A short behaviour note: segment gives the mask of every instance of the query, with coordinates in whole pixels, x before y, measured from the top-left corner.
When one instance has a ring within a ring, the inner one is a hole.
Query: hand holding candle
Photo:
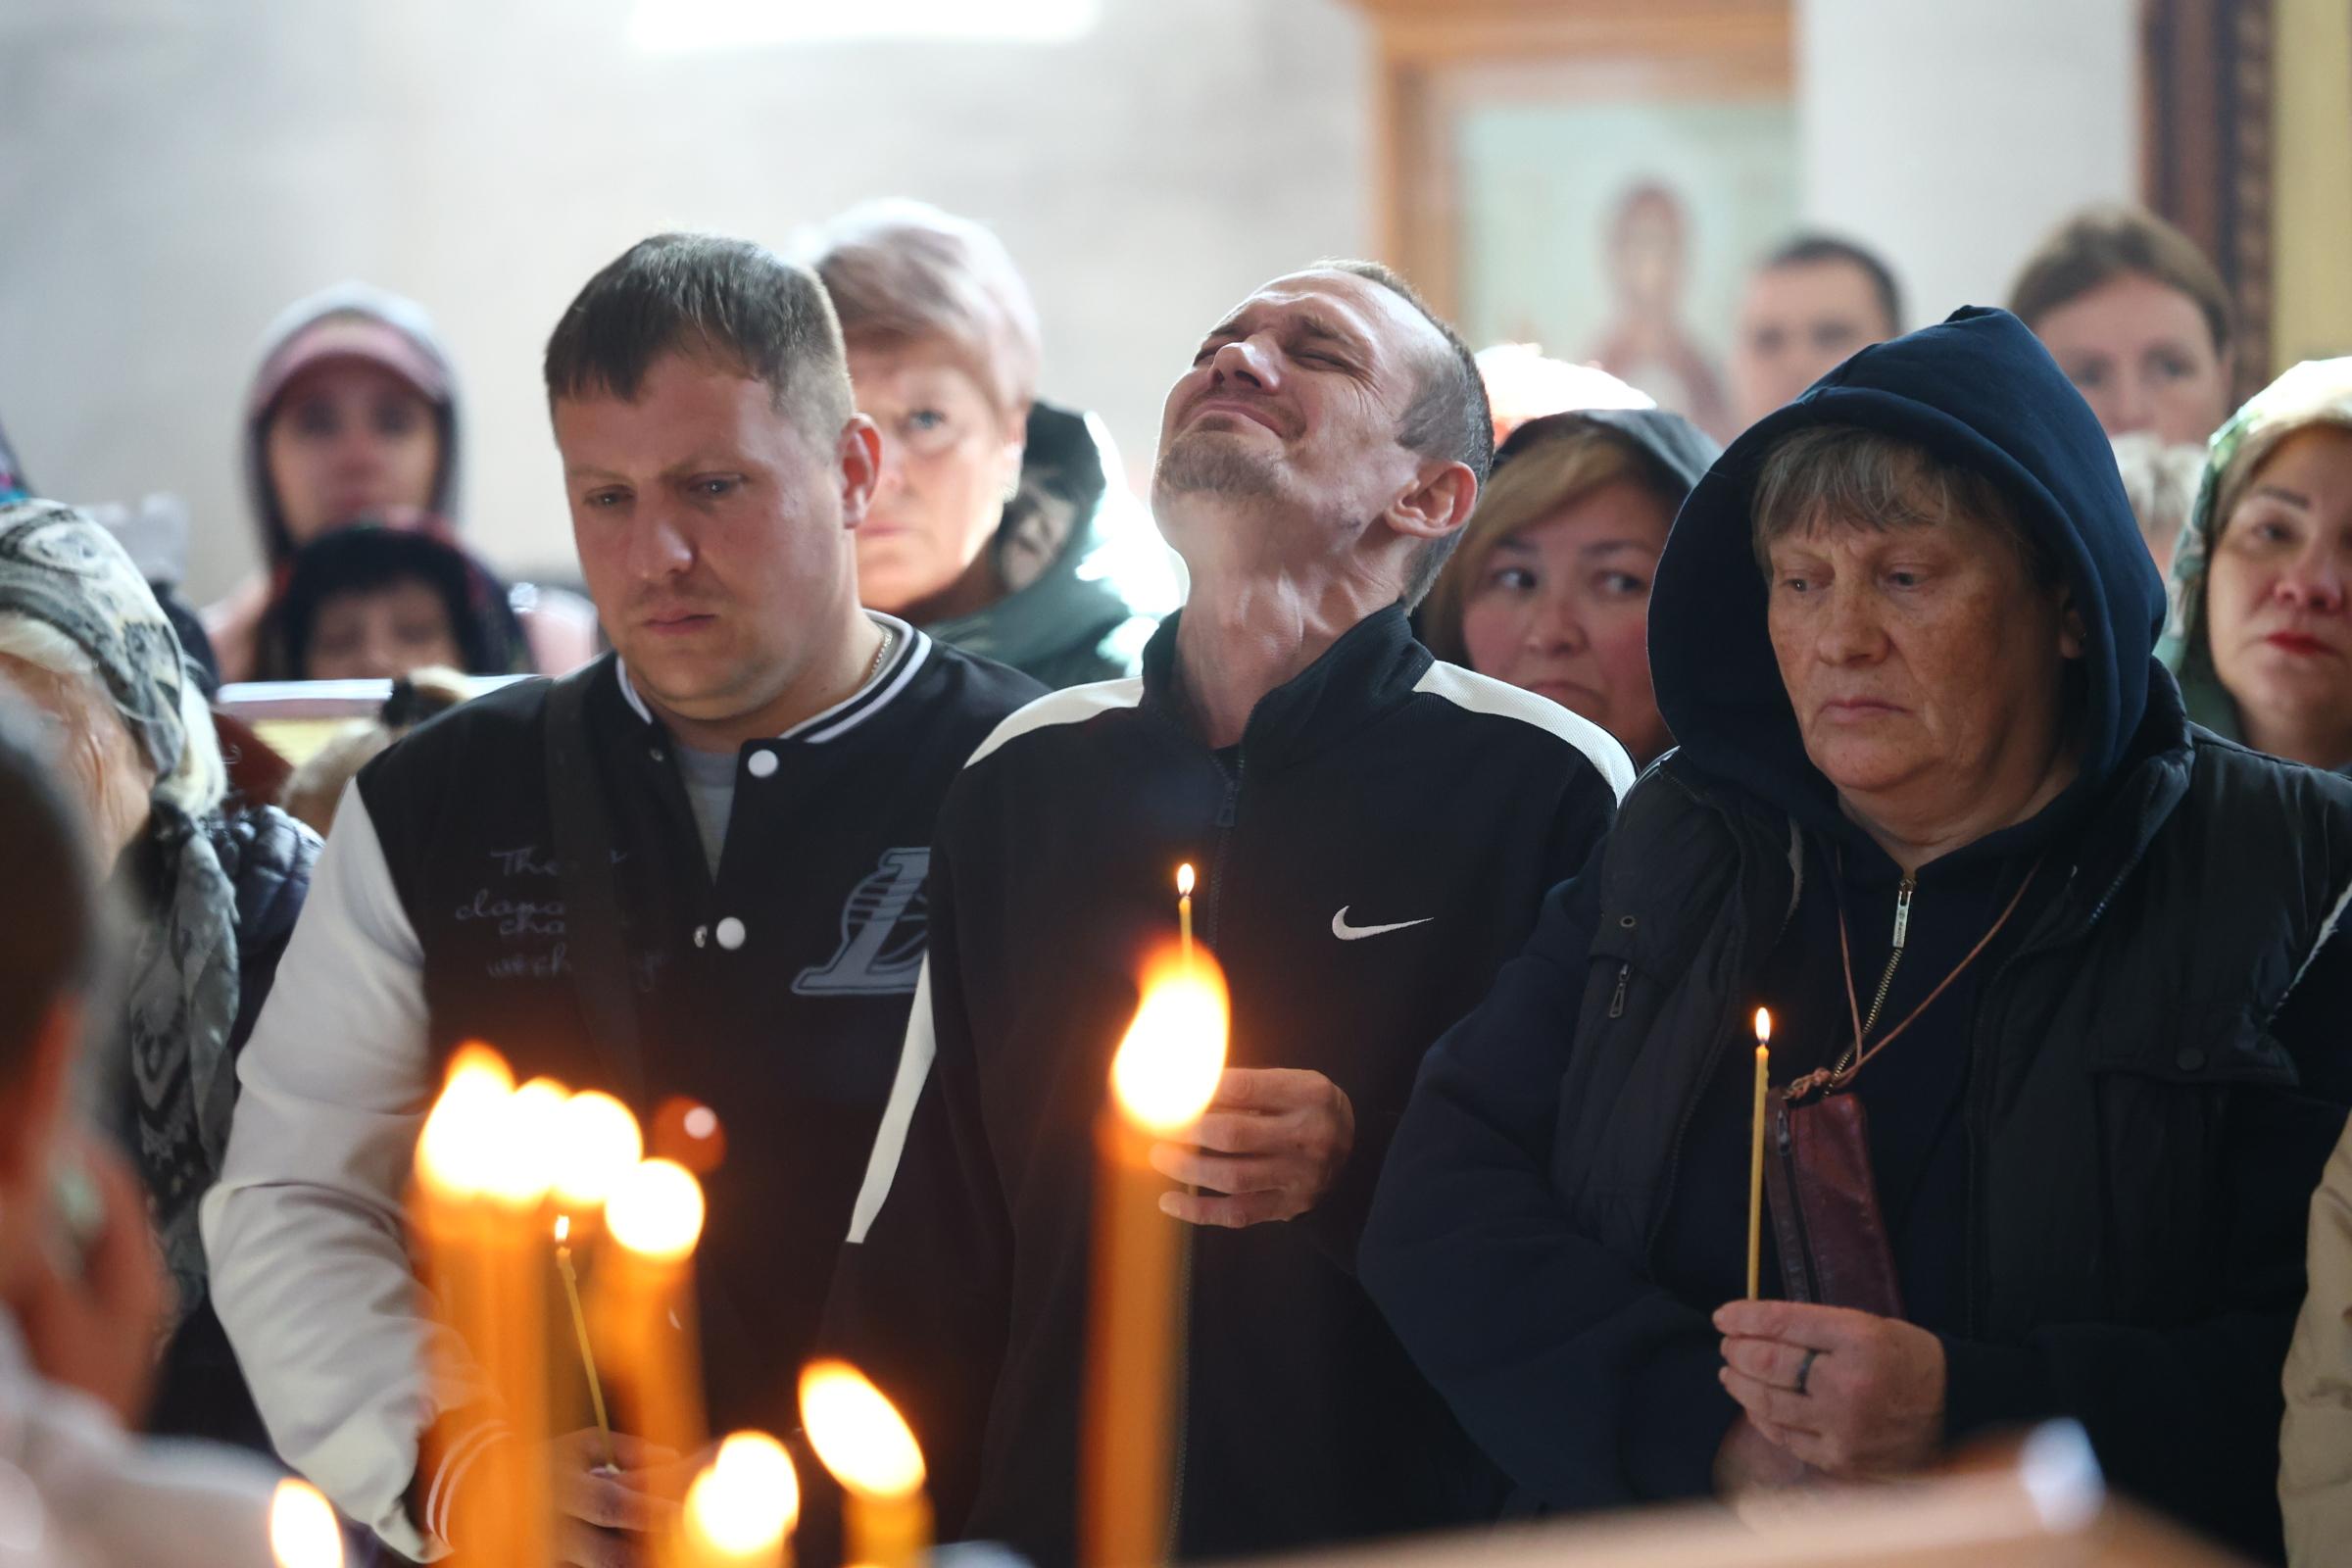
[[[891,1402],[858,1370],[839,1360],[819,1360],[804,1370],[799,1388],[806,1434],[821,1462],[847,1493],[845,1560],[858,1568],[912,1568],[927,1555],[931,1542],[931,1513],[923,1492],[927,1468],[911,1432]]]
[[[1754,1020],[1756,1038],[1751,1168],[1746,1279],[1746,1299],[1754,1300],[1760,1298],[1760,1254],[1766,1127],[1769,1087],[1769,1042],[1773,1023],[1768,1009],[1758,1007]]]

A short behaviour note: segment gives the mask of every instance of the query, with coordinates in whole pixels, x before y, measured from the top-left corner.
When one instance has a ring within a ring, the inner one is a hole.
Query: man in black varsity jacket
[[[877,434],[853,408],[838,327],[816,279],[745,242],[669,234],[640,243],[592,279],[559,323],[546,351],[547,383],[583,572],[616,653],[565,682],[517,684],[452,710],[365,768],[341,808],[273,992],[241,1063],[242,1092],[221,1180],[203,1214],[220,1310],[279,1452],[409,1557],[464,1545],[470,1509],[500,1504],[466,1488],[471,1458],[505,1436],[464,1373],[428,1376],[399,1215],[416,1135],[451,1051],[467,1038],[493,1042],[517,1071],[623,1093],[644,1112],[677,1095],[710,1104],[730,1134],[727,1163],[709,1180],[701,1328],[713,1424],[792,1428],[793,1389],[889,1087],[926,942],[925,868],[940,801],[974,745],[1042,687],[858,607],[852,541],[877,475]],[[626,1481],[586,1475],[587,1447],[559,1451],[568,1562],[623,1561],[628,1546],[593,1528],[643,1524],[645,1501]],[[598,899],[560,824],[582,780],[612,866],[601,900],[621,927],[577,916]],[[419,1474],[420,1434],[438,1422],[442,1465]]]
[[[1470,510],[1492,451],[1490,415],[1468,350],[1392,272],[1348,262],[1271,282],[1209,334],[1166,404],[1153,505],[1192,574],[1191,604],[1152,641],[1142,679],[1068,690],[1032,705],[995,731],[950,793],[933,855],[928,973],[828,1305],[825,1337],[903,1401],[927,1448],[944,1532],[1007,1541],[1049,1566],[1072,1560],[1095,1123],[1147,949],[1173,936],[1172,870],[1186,860],[1201,871],[1196,925],[1232,984],[1232,1067],[1194,1147],[1161,1146],[1165,1210],[1192,1223],[1190,1346],[1173,1526],[1181,1556],[1226,1556],[1443,1526],[1492,1514],[1500,1483],[1418,1376],[1352,1277],[1353,1241],[1423,1050],[1471,1005],[1531,930],[1546,889],[1576,870],[1609,825],[1632,767],[1603,731],[1544,700],[1432,660],[1405,623]]]

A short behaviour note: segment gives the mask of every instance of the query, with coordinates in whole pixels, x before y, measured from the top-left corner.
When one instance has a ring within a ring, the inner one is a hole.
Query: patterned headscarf
[[[140,1156],[183,1313],[203,1299],[205,1273],[195,1203],[220,1165],[235,1095],[234,1068],[227,1049],[240,999],[234,889],[204,827],[168,789],[153,793],[148,830],[162,869],[160,898],[140,926],[125,1001],[125,1026]],[[86,656],[159,783],[172,779],[189,745],[180,705],[195,676],[155,595],[113,534],[76,510],[44,500],[0,505],[0,617],[23,615],[54,627]]]
[[[2176,549],[2168,586],[2168,616],[2155,656],[2178,675],[2190,719],[2233,740],[2243,739],[2237,710],[2214,667],[2205,620],[2205,589],[2213,549],[2232,511],[2256,471],[2289,435],[2315,425],[2352,426],[2352,357],[2299,363],[2253,397],[2213,436],[2194,503]]]

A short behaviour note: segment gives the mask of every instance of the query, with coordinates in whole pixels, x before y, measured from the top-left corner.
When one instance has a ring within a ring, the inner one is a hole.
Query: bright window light
[[[1099,18],[1101,0],[637,0],[630,24],[630,41],[642,50],[668,53],[828,40],[894,38],[988,39],[1045,43],[1068,41],[1091,29]]]

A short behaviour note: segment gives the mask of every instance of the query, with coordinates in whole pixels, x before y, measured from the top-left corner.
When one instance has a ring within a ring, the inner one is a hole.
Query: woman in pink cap
[[[272,325],[247,402],[245,470],[267,570],[203,612],[224,680],[251,679],[257,665],[259,630],[279,577],[296,549],[360,516],[404,516],[453,542],[460,450],[457,390],[451,364],[426,314],[411,300],[349,282],[296,303]],[[594,614],[576,595],[520,585],[514,592],[536,667],[555,673],[583,663],[596,651]]]

